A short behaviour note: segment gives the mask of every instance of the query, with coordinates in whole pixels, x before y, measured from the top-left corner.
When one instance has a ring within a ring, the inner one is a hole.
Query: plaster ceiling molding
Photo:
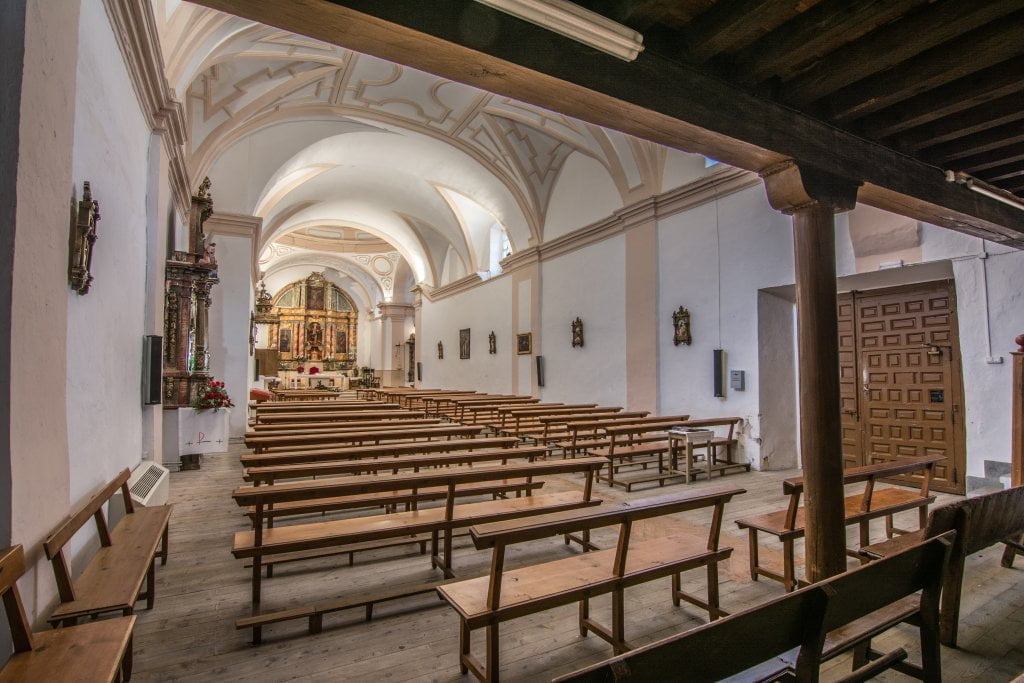
[[[272,193],[261,196],[254,209],[253,215],[265,217],[272,213],[283,198],[294,189],[328,171],[334,169],[336,165],[324,163],[320,164],[312,164],[302,168],[298,168],[276,179]]]
[[[595,142],[601,149],[601,154],[595,156],[607,169],[612,180],[619,192],[624,205],[660,192],[666,156],[666,148],[618,132],[587,124]]]
[[[448,249],[451,245],[443,233],[428,223],[408,214],[396,212],[398,216],[408,224],[410,228],[419,234],[427,249],[425,253],[431,272],[435,274],[435,282]]]
[[[504,117],[491,116],[493,121],[502,134],[502,143],[518,167],[521,175],[526,179],[536,213],[542,221],[559,174],[568,156],[577,149],[541,131]]]
[[[254,59],[271,60],[310,61],[325,65],[344,66],[354,53],[343,48],[263,25],[254,25],[252,29],[236,33],[205,58],[197,71],[201,72],[214,65],[232,60],[250,60]]]
[[[332,75],[337,71],[336,67],[320,65],[314,62],[268,61],[232,61],[212,66],[195,80],[189,90],[188,107],[193,155],[197,155],[210,138],[268,106],[276,106],[287,96],[303,97],[302,92],[317,98],[320,91],[329,92],[333,85]]]
[[[585,123],[577,119],[506,97],[495,97],[490,100],[487,109],[487,113],[504,117],[543,131],[548,135],[580,149],[588,149],[595,146]]]
[[[173,12],[165,30],[159,33],[164,50],[167,79],[177,92],[184,92],[200,72],[200,65],[221,45],[228,43],[236,35],[262,26],[246,19],[185,3],[181,3]]]

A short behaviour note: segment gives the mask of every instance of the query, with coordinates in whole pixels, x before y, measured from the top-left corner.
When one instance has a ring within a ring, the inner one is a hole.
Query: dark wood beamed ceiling
[[[199,0],[202,4],[404,64],[658,142],[758,172],[788,160],[863,183],[859,201],[1024,249],[1024,212],[946,181],[944,170],[963,171],[1019,197],[1024,195],[1024,107],[1024,0],[578,0],[579,4],[644,33],[646,49],[634,63],[624,62],[469,0],[386,0]]]

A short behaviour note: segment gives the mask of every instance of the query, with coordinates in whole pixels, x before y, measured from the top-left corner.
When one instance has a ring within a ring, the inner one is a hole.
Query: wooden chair
[[[863,548],[860,553],[875,560],[903,549],[908,545],[954,530],[958,533],[952,547],[949,567],[944,579],[940,612],[941,642],[950,647],[957,647],[959,612],[966,557],[998,543],[1006,543],[1008,549],[1023,550],[1018,540],[1024,530],[1024,486],[986,495],[960,500],[932,510],[924,529],[877,544]],[[1010,566],[1004,561],[1003,566]]]
[[[0,594],[3,600],[15,652],[0,671],[0,682],[69,681],[76,673],[81,676],[78,680],[115,681],[130,681],[132,666],[132,634],[136,618],[134,615],[103,620],[41,632],[32,631],[22,604],[16,582],[25,570],[24,553],[21,544],[0,551]]]

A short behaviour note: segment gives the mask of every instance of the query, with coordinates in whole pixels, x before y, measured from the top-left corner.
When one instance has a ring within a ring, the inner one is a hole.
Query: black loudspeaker
[[[422,362],[416,362],[417,381],[422,381],[422,377],[423,373],[422,371],[423,367]]]
[[[537,383],[538,387],[545,387],[544,365],[544,361],[542,356],[536,356],[537,376]]]
[[[157,335],[148,335],[144,337],[142,391],[144,405],[155,405],[161,403],[162,368],[162,337]]]
[[[721,349],[714,349],[713,354],[714,392],[714,397],[724,397],[724,364],[725,366],[724,351]]]

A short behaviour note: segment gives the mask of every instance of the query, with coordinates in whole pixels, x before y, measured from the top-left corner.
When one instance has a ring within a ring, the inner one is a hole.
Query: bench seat
[[[442,507],[371,516],[265,529],[261,546],[255,546],[255,531],[236,531],[232,552],[237,558],[250,557],[256,554],[271,554],[327,547],[341,543],[354,543],[371,540],[434,531],[440,526],[460,527],[521,516],[532,511],[545,512],[598,504],[599,501],[582,502],[577,491],[454,505],[452,520],[445,521],[446,510]]]
[[[147,508],[137,507],[133,513],[125,516],[110,533],[112,545],[100,548],[80,576],[74,580],[75,600],[61,603],[49,618],[51,623],[118,610],[126,615],[132,613],[136,601],[142,597],[147,598],[147,608],[152,608],[152,595],[140,595],[143,581],[154,571],[154,558],[168,526],[171,510],[171,506],[156,506]]]
[[[667,576],[708,563],[707,538],[691,535],[679,535],[631,543],[623,577],[616,577],[613,570],[616,548],[585,553],[504,572],[498,610],[488,610],[487,599],[490,576],[485,576],[449,583],[437,588],[439,592],[473,628],[485,625],[493,620],[503,620],[534,613],[540,603],[546,608],[577,602],[584,596],[591,597],[612,591],[616,587],[625,587],[653,579],[652,570],[659,576]],[[718,554],[718,560],[728,559],[733,548],[725,547],[711,552]]]
[[[33,650],[14,654],[0,672],[0,683],[21,683],[37,681],[69,681],[73,680],[104,681],[120,680],[122,661],[130,650],[130,644],[136,616],[132,616],[103,620],[65,628],[32,633]]]

